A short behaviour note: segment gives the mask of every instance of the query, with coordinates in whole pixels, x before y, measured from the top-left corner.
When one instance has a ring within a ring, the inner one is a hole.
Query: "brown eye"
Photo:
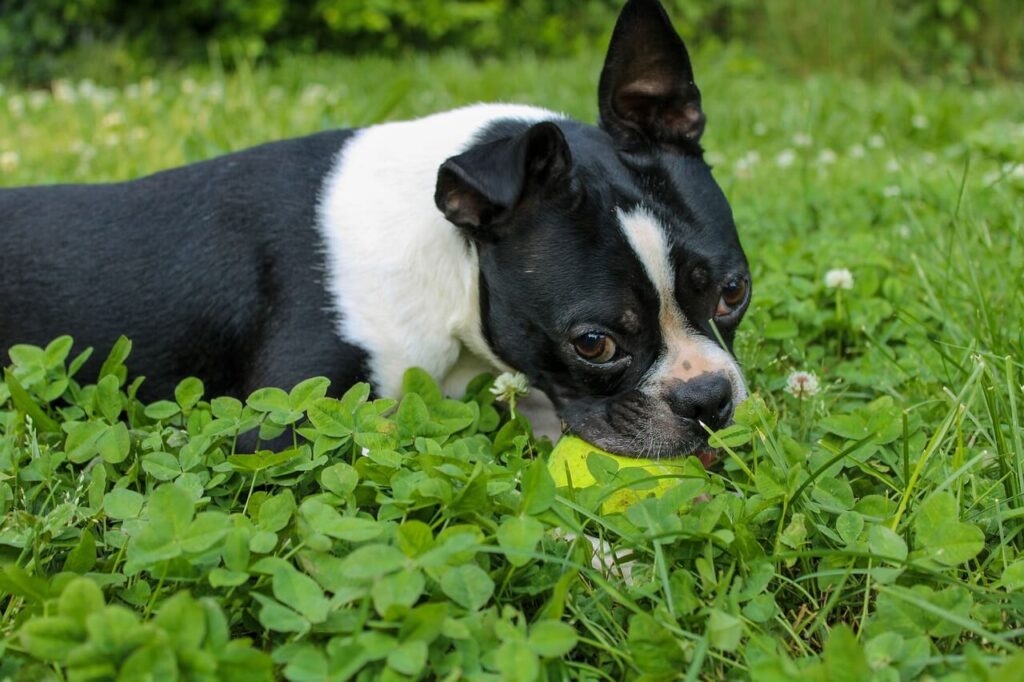
[[[616,356],[617,345],[611,337],[599,332],[588,332],[576,338],[573,343],[576,353],[583,359],[595,364],[603,364],[612,360]]]
[[[738,277],[730,280],[722,287],[720,300],[715,313],[717,317],[723,317],[733,312],[745,302],[748,294],[748,283],[746,277]]]

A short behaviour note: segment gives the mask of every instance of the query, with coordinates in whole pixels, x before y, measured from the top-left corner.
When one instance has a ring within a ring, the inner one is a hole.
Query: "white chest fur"
[[[437,209],[433,200],[438,167],[448,158],[465,150],[480,130],[496,119],[544,120],[560,117],[548,110],[518,105],[476,105],[415,120],[384,124],[364,129],[346,143],[323,187],[319,210],[320,228],[324,238],[328,276],[327,284],[339,315],[339,336],[367,350],[374,388],[382,395],[398,395],[405,368],[420,366],[443,383],[465,348],[484,368],[507,369],[488,347],[481,330],[477,253]]]

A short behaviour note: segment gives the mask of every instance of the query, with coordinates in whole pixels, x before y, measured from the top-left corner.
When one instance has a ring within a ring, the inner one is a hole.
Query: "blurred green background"
[[[162,0],[0,0],[0,78],[40,84],[56,78],[97,75],[83,70],[132,76],[156,70],[160,64],[206,61],[211,50],[248,60],[275,61],[287,55],[321,52],[386,55],[454,49],[489,55],[528,50],[543,55],[571,56],[589,51],[606,41],[621,0],[181,0],[175,3]],[[898,73],[911,76],[940,75],[965,80],[1023,74],[1024,4],[1019,0],[825,0],[819,3],[806,0],[669,0],[665,1],[687,40],[698,38],[702,51],[740,50],[755,60],[794,73],[829,70],[860,76]]]

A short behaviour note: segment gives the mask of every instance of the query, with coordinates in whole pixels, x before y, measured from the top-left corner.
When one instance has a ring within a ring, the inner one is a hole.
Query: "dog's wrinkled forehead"
[[[658,298],[658,321],[663,350],[661,355],[648,371],[641,385],[642,390],[657,395],[676,382],[687,381],[705,374],[723,373],[732,384],[733,394],[741,400],[745,397],[746,391],[739,369],[731,355],[718,343],[696,329],[700,322],[688,320],[678,299],[687,293],[679,290],[678,261],[673,257],[672,232],[652,210],[641,204],[628,209],[618,208],[617,217],[621,230],[640,263]]]

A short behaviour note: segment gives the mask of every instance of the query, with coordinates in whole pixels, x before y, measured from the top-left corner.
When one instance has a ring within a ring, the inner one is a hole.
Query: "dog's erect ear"
[[[626,148],[660,145],[684,150],[696,147],[704,128],[705,118],[702,110],[700,93],[695,83],[690,59],[684,44],[658,0],[629,0],[620,15],[612,36],[599,84],[599,106],[601,126]]]
[[[435,203],[449,221],[470,231],[473,236],[484,239],[495,238],[497,234],[486,229],[506,218],[513,209],[534,192],[541,191],[551,183],[565,180],[571,164],[570,150],[563,134],[555,123],[546,121],[534,125],[519,135],[477,145],[465,152],[446,160],[439,169],[435,193]]]

